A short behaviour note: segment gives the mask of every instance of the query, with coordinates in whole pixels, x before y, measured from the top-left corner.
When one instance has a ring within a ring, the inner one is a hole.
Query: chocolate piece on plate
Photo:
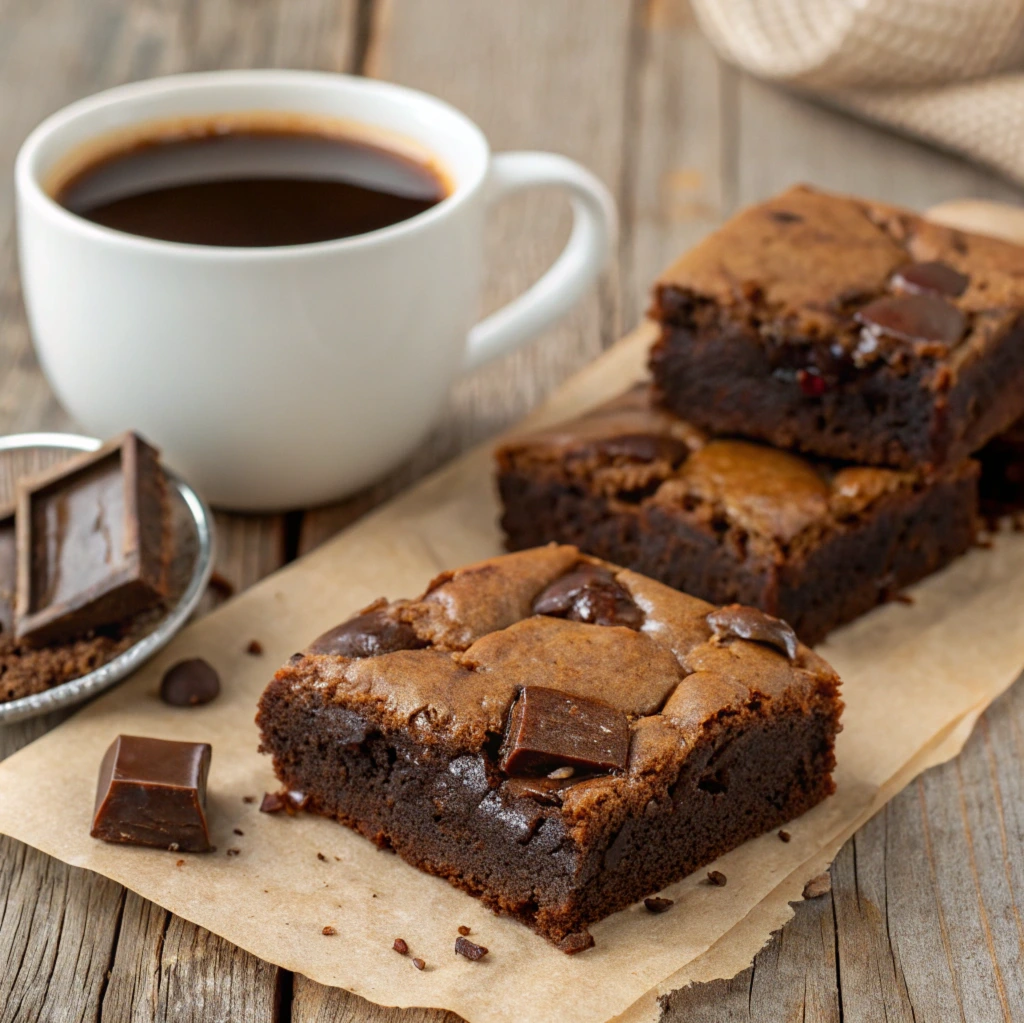
[[[500,763],[501,769],[511,776],[524,776],[546,774],[564,766],[590,771],[623,770],[626,765],[629,747],[629,724],[626,715],[618,709],[598,701],[569,695],[556,690],[538,686],[527,686],[522,691],[512,709]]]
[[[120,734],[108,749],[100,768],[91,836],[105,841],[157,847],[188,852],[205,852],[211,849],[206,812],[206,787],[212,747],[206,743],[184,742]]]
[[[220,681],[218,673],[207,661],[201,658],[193,658],[176,663],[166,671],[161,680],[160,691],[160,699],[173,706],[193,706],[209,703],[220,694]]]
[[[44,475],[18,483],[17,548],[17,639],[39,644],[70,638],[119,621],[156,605],[166,596],[169,534],[166,484],[155,449],[130,432],[95,451],[74,458]]]

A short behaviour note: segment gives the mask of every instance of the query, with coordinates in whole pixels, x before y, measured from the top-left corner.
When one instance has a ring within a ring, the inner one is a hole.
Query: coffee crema
[[[93,223],[146,238],[208,246],[270,247],[316,243],[360,235],[404,221],[436,205],[449,194],[443,175],[428,163],[355,136],[250,122],[235,125],[209,121],[169,133],[140,137],[85,164],[52,191],[56,201],[67,210]]]

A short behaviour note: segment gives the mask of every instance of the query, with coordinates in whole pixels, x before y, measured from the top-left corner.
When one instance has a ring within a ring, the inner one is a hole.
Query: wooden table
[[[962,195],[1019,200],[1017,190],[978,169],[763,86],[720,63],[697,31],[684,0],[87,0],[0,0],[0,432],[72,427],[43,380],[32,352],[18,288],[10,169],[17,146],[36,121],[66,102],[120,82],[183,70],[282,65],[359,72],[427,89],[457,104],[484,127],[496,148],[549,148],[579,159],[601,176],[617,196],[623,219],[617,261],[596,293],[555,330],[520,353],[456,386],[438,430],[402,471],[340,506],[265,518],[218,515],[220,585],[211,589],[205,610],[301,554],[434,466],[513,421],[639,319],[648,283],[661,266],[739,206],[801,180],[919,207]],[[845,846],[832,868],[832,895],[800,904],[795,918],[738,978],[679,991],[664,1000],[666,1020],[988,1021],[1024,1018],[1024,688],[1019,684],[982,718],[962,757],[919,778]],[[0,1021],[221,1021],[439,1021],[444,1012],[384,1009],[276,968],[100,877],[60,863],[18,843],[0,838]],[[519,291],[546,266],[567,235],[567,212],[555,196],[533,195],[510,202],[491,220],[487,303],[490,308]],[[0,730],[2,757],[59,722],[58,716]]]

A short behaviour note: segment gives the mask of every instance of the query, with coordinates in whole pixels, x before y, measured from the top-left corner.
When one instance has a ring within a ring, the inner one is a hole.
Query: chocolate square
[[[543,687],[526,686],[512,708],[501,758],[501,769],[512,776],[542,775],[561,767],[569,767],[586,771],[607,771],[624,769],[628,760],[629,740],[628,718],[620,710],[599,701],[569,695],[563,692]]]
[[[156,450],[130,432],[91,453],[79,456],[43,475],[18,483],[16,527],[18,557],[16,631],[19,639],[39,644],[70,638],[154,607],[166,594],[169,531],[165,481]]]
[[[190,852],[205,852],[211,849],[206,814],[206,789],[211,753],[210,744],[121,735],[113,741],[104,757],[100,769],[91,835],[105,841],[150,846]]]

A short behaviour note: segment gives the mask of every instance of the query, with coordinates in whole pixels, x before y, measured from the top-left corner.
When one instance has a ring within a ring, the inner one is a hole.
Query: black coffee
[[[97,224],[149,238],[213,246],[265,247],[321,242],[365,233],[411,218],[440,202],[447,195],[444,181],[433,169],[395,152],[359,140],[297,131],[262,130],[212,131],[142,141],[87,166],[58,189],[55,198],[63,207]]]

